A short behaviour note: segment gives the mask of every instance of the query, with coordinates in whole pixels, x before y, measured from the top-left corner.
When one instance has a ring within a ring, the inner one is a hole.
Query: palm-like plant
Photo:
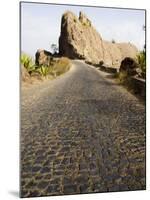
[[[35,67],[33,63],[32,58],[25,54],[23,54],[22,53],[21,58],[20,60],[22,65],[26,68],[29,73],[33,71],[34,69],[35,71]]]
[[[48,66],[45,66],[44,65],[40,66],[37,70],[43,77],[46,77],[49,73],[50,70]]]
[[[32,59],[28,56],[26,54],[22,54],[21,57],[21,64],[23,64],[25,68],[28,68],[31,64]]]

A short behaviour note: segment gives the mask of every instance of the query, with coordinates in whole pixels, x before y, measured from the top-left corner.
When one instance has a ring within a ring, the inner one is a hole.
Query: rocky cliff
[[[103,40],[101,36],[92,25],[91,21],[81,12],[79,13],[79,17],[75,16],[72,12],[68,11],[69,12],[64,13],[62,17],[61,24],[61,32],[59,40],[59,51],[61,55],[66,56],[73,59],[73,58],[84,59],[94,64],[98,64],[102,60],[106,65],[118,67],[123,59],[126,57],[136,58],[135,57],[138,51],[136,47],[130,43],[113,43],[106,41]]]

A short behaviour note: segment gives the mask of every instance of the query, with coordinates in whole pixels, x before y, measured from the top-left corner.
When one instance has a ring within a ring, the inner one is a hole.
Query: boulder
[[[138,51],[136,47],[133,45],[129,43],[114,43],[106,41],[103,40],[101,36],[96,30],[93,26],[91,22],[86,16],[86,15],[81,12],[79,13],[79,17],[78,17],[68,10],[67,12],[63,14],[61,21],[61,31],[59,39],[59,51],[60,55],[68,57],[72,59],[85,59],[86,61],[87,62],[95,64],[99,64],[100,60],[101,61],[105,62],[103,63],[112,67],[119,67],[123,59],[128,56],[132,58],[135,58]]]
[[[138,65],[136,61],[133,59],[129,57],[126,57],[126,58],[122,60],[120,67],[120,72],[125,72],[128,74],[126,75],[132,76],[136,75],[138,71],[137,68],[138,70]]]
[[[90,62],[91,61],[97,63],[98,63],[101,58],[102,61],[102,54],[103,56],[102,48],[97,48],[98,46],[102,47],[102,39],[97,31],[93,29],[91,23],[85,15],[81,12],[80,13],[79,18],[78,18],[71,12],[67,12],[62,16],[61,25],[61,34],[59,40],[59,53],[64,56],[71,58],[85,59]]]
[[[49,66],[52,58],[52,53],[43,49],[38,49],[35,55],[35,64],[38,66],[42,65]]]

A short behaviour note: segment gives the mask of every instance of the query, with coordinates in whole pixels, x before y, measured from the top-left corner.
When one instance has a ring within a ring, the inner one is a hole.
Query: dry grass
[[[118,73],[117,73],[115,77],[117,82],[119,83],[117,84],[120,84],[124,86],[129,90],[131,91],[134,90],[134,85],[130,76],[128,76],[127,72],[120,72]]]
[[[127,72],[120,72],[119,71],[118,76],[117,78],[119,79],[117,79],[120,84],[126,85],[128,81],[128,77]]]
[[[133,77],[128,76],[126,72],[119,72],[121,73],[117,73],[114,78],[115,78],[117,83],[124,86],[127,90],[138,98],[141,102],[145,101],[145,96],[141,95],[142,93],[141,89],[140,91],[139,89],[135,83],[134,82],[132,78]]]
[[[68,58],[64,57],[61,58],[56,62],[52,68],[52,71],[50,71],[56,75],[54,76],[58,76],[66,72],[70,69],[70,60]]]

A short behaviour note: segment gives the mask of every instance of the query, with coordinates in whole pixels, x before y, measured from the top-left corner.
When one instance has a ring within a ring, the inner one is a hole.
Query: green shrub
[[[26,54],[22,54],[21,57],[21,63],[27,70],[31,65],[32,59],[27,55]]]
[[[57,60],[52,57],[49,58],[49,66],[45,65],[37,66],[33,64],[33,60],[28,55],[24,54],[22,54],[21,57],[21,62],[22,66],[24,66],[27,70],[29,74],[33,77],[37,77],[37,74],[40,77],[48,78],[50,79],[58,76],[66,72],[70,69],[70,60],[67,58],[63,57]]]
[[[50,67],[42,65],[43,66],[41,66],[35,70],[39,72],[41,76],[46,77],[47,77],[50,71]]]
[[[37,68],[36,71],[40,73],[40,75],[44,77],[48,77],[48,75],[54,76],[55,77],[60,75],[66,72],[70,69],[70,62],[68,58],[65,58],[63,57],[61,58],[57,61],[53,62],[53,64],[49,66],[45,66],[43,65]]]
[[[143,76],[145,77],[146,75],[146,53],[144,49],[143,51],[138,54],[137,57],[137,61],[142,71]]]
[[[35,70],[35,65],[33,63],[32,58],[25,54],[22,54],[21,57],[20,61],[22,65],[26,68],[29,73],[30,73]]]

